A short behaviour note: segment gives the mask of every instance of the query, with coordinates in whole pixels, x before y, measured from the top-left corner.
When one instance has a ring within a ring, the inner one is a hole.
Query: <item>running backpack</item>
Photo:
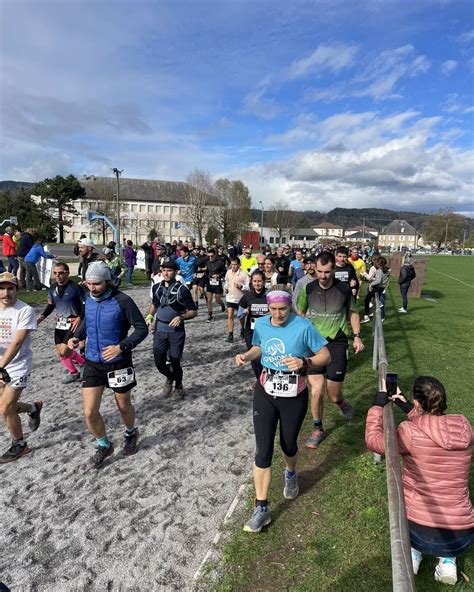
[[[168,300],[167,305],[169,306],[178,312],[182,312],[185,303],[181,301],[179,297],[180,288],[184,287],[180,282],[176,281],[168,288]],[[164,281],[154,286],[157,300],[158,300],[160,307],[165,294]]]

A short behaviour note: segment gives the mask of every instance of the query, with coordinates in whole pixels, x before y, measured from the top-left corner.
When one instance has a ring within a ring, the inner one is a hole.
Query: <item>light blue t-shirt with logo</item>
[[[197,263],[197,259],[193,256],[189,256],[187,260],[180,256],[176,261],[178,265],[180,270],[180,274],[183,278],[186,284],[191,283],[193,279],[193,275],[196,271]]]
[[[261,317],[256,319],[252,341],[252,345],[262,347],[261,364],[267,368],[289,372],[287,366],[280,361],[287,357],[307,357],[316,353],[328,343],[309,321],[291,312],[287,323],[281,327],[272,325],[270,316]]]

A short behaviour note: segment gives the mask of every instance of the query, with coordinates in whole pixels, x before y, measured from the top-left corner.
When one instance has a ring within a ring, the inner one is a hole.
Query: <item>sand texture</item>
[[[193,576],[206,553],[236,492],[250,471],[254,447],[249,384],[253,375],[250,368],[237,369],[233,356],[246,348],[236,331],[236,343],[227,345],[224,315],[215,307],[215,322],[206,324],[207,314],[202,304],[198,318],[187,323],[187,341],[183,360],[184,384],[189,394],[182,402],[174,402],[159,395],[164,379],[155,368],[152,352],[152,338],[148,337],[133,353],[138,383],[133,395],[141,437],[136,456],[126,457],[121,454],[123,427],[110,390],[105,391],[101,409],[110,437],[116,445],[116,453],[100,471],[89,468],[95,442],[84,426],[80,384],[62,385],[64,371],[54,351],[53,332],[53,315],[40,326],[33,339],[34,362],[30,385],[21,400],[43,399],[44,403],[42,423],[38,431],[26,438],[33,452],[17,461],[0,467],[0,499],[1,519],[0,542],[0,579],[13,591],[191,591]],[[129,292],[144,313],[148,306],[148,289],[136,289]],[[2,451],[9,445],[8,432],[2,425]],[[24,420],[25,436],[29,428]]]

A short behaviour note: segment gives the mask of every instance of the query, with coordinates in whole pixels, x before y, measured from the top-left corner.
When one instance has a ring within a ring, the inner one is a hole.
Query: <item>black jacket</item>
[[[17,255],[20,257],[26,257],[26,256],[34,244],[35,240],[33,236],[29,233],[25,232],[22,236],[19,243],[17,251]]]

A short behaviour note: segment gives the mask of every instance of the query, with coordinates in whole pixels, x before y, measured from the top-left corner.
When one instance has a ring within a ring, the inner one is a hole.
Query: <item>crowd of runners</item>
[[[365,352],[360,323],[369,322],[375,294],[379,294],[384,318],[386,292],[391,275],[387,260],[379,254],[355,247],[279,247],[254,254],[251,246],[228,246],[227,251],[217,243],[205,249],[190,241],[186,244],[170,245],[150,244],[145,253],[147,276],[150,280],[150,306],[141,312],[131,297],[120,290],[112,261],[117,257],[115,245],[109,245],[102,258],[92,242],[84,236],[76,247],[81,258],[80,281],[71,280],[68,264],[56,262],[53,267],[54,282],[49,289],[47,305],[39,315],[18,298],[18,280],[14,272],[0,273],[0,409],[13,442],[0,459],[0,463],[15,461],[30,451],[23,432],[20,414],[26,414],[31,433],[39,428],[44,401],[20,402],[22,391],[26,388],[32,366],[31,333],[52,314],[54,318],[54,345],[66,373],[64,384],[81,384],[85,422],[97,445],[90,464],[98,470],[114,452],[114,443],[108,438],[106,426],[99,410],[104,389],[111,388],[124,425],[123,453],[130,456],[138,450],[139,434],[130,393],[137,382],[131,351],[153,332],[153,352],[157,371],[165,377],[160,394],[177,402],[185,396],[181,363],[186,340],[185,324],[203,310],[208,324],[220,313],[225,314],[226,330],[221,339],[231,343],[240,338],[243,348],[234,358],[238,367],[250,363],[254,374],[253,417],[256,445],[253,474],[256,492],[255,507],[243,530],[258,533],[272,521],[268,500],[275,435],[278,428],[285,465],[283,496],[295,500],[299,492],[297,467],[298,437],[310,402],[313,427],[305,442],[307,448],[316,449],[326,437],[323,421],[324,395],[348,421],[354,418],[354,408],[343,394],[350,347],[357,356]],[[399,280],[403,301],[399,313],[407,313],[406,294],[413,276],[411,254],[405,255]],[[359,316],[361,285],[367,283],[362,320]]]

